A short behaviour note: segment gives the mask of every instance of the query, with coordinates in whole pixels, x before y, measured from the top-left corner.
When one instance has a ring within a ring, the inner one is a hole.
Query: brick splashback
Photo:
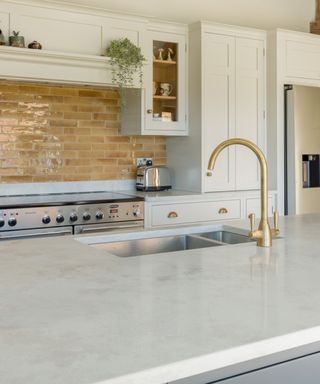
[[[120,134],[120,103],[118,91],[111,88],[105,88],[63,85],[51,85],[35,83],[28,83],[0,81],[0,183],[105,180],[120,179],[135,179],[136,157],[152,157],[155,164],[166,164],[166,144],[165,137],[153,136],[124,136]]]

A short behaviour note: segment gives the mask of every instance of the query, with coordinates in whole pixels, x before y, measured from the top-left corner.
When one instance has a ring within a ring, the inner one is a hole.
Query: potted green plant
[[[24,48],[25,46],[24,38],[23,36],[19,36],[20,31],[13,31],[13,35],[11,36],[9,36],[9,42],[10,46]]]
[[[110,61],[112,73],[112,83],[119,86],[121,89],[125,87],[132,87],[134,84],[134,78],[137,73],[139,77],[140,88],[142,85],[142,79],[143,75],[142,68],[145,59],[141,51],[141,48],[132,43],[128,38],[122,38],[120,39],[111,40],[110,44],[106,50],[106,55],[110,57]]]

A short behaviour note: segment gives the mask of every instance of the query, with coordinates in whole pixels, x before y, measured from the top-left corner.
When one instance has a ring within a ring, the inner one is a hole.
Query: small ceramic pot
[[[24,37],[22,36],[10,36],[9,38],[9,42],[10,46],[14,47],[18,47],[23,48],[25,47]]]
[[[28,44],[28,48],[33,49],[42,49],[42,45],[38,42],[36,41],[34,41]]]
[[[2,30],[0,30],[0,45],[5,45],[5,38],[2,32]]]

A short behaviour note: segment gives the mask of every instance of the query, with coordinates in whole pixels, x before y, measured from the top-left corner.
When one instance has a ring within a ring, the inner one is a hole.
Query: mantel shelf
[[[24,48],[19,48],[8,46],[0,46],[0,52],[1,56],[4,55],[14,55],[23,57],[27,58],[31,58],[35,60],[39,60],[47,58],[54,59],[63,59],[67,60],[80,61],[84,63],[94,63],[108,65],[110,61],[110,58],[105,56],[91,55],[82,54],[76,53],[70,53],[57,51],[43,50]]]
[[[7,46],[0,46],[0,58],[2,62],[2,67],[0,77],[7,79],[25,79],[37,81],[43,81],[94,84],[108,85],[112,85],[110,58],[105,56],[92,55],[45,50],[38,50],[26,48],[19,48]]]

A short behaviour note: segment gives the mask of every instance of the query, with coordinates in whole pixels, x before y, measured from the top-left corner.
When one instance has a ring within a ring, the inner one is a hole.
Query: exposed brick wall
[[[5,183],[63,181],[101,180],[120,179],[135,179],[136,163],[136,157],[152,157],[155,164],[166,164],[166,144],[165,137],[153,136],[124,136],[119,132],[120,124],[120,103],[118,91],[111,88],[107,88],[61,85],[0,81],[0,182]]]

